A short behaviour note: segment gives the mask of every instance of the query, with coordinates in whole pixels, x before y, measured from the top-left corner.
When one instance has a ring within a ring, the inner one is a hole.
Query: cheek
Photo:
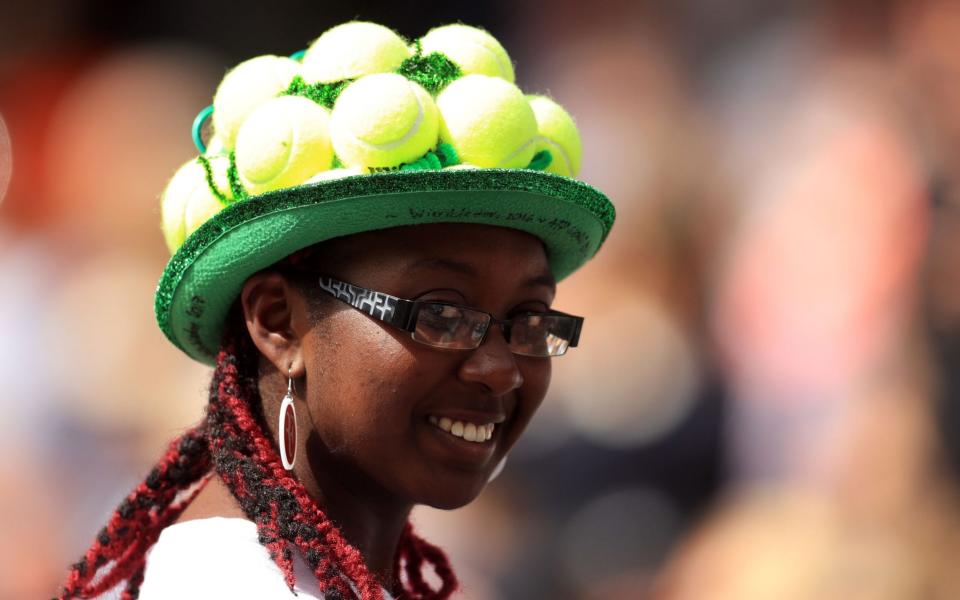
[[[524,379],[524,387],[530,395],[538,398],[537,405],[545,396],[550,384],[552,372],[552,359],[545,359],[523,358],[520,366]]]
[[[345,323],[337,323],[334,315],[330,326],[313,353],[316,388],[310,392],[311,409],[317,420],[316,427],[324,441],[331,446],[341,446],[363,438],[396,434],[408,428],[414,399],[423,395],[430,385],[430,372],[400,339],[373,323],[344,319]]]
[[[516,413],[513,426],[507,437],[507,443],[504,451],[509,450],[517,441],[539,408],[548,390],[552,371],[552,361],[548,359],[520,358],[519,366],[522,374],[524,383],[518,391]]]

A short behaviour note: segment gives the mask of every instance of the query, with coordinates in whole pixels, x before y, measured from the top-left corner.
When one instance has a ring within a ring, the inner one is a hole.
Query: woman
[[[556,283],[595,254],[613,224],[613,208],[600,192],[570,178],[579,166],[579,139],[568,115],[550,100],[523,97],[512,83],[512,62],[488,33],[461,25],[433,29],[410,49],[393,31],[370,23],[347,23],[324,33],[292,68],[285,58],[252,59],[228,74],[213,101],[215,135],[208,150],[196,134],[202,155],[175,174],[162,199],[166,239],[175,252],[157,288],[157,321],[170,340],[190,356],[215,366],[206,420],[174,442],[145,480],[123,501],[83,558],[73,566],[60,597],[94,597],[118,589],[127,598],[287,597],[292,591],[305,598],[448,598],[458,584],[442,552],[415,535],[407,519],[415,503],[451,510],[476,498],[521,434],[547,392],[552,358],[577,345],[582,319],[551,310]],[[396,130],[412,88],[417,103],[412,125]],[[440,578],[439,588],[430,587],[421,571],[428,562]],[[372,96],[360,96],[373,80],[379,85]]]

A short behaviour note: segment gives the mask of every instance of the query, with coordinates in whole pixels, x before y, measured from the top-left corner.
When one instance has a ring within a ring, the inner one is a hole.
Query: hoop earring
[[[293,392],[293,380],[288,369],[288,389],[280,405],[278,430],[280,455],[283,466],[288,471],[293,469],[296,457],[297,441],[297,423]]]

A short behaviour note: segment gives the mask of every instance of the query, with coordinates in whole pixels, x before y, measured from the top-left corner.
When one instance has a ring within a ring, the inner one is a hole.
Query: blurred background
[[[950,273],[960,254],[960,2],[941,0],[715,0],[554,2],[320,2],[7,0],[0,7],[0,519],[0,599],[48,598],[123,495],[139,481],[170,439],[202,416],[210,373],[168,344],[153,321],[153,291],[168,256],[159,228],[159,193],[178,166],[195,155],[189,127],[227,69],[254,54],[292,54],[334,24],[354,18],[378,21],[413,39],[433,26],[457,20],[489,29],[511,53],[523,91],[551,94],[576,117],[586,147],[581,178],[603,189],[618,205],[618,224],[592,265],[561,284],[558,307],[588,317],[580,348],[557,361],[550,397],[499,479],[470,507],[449,513],[417,509],[415,520],[427,538],[447,549],[463,582],[462,599],[942,600],[960,598],[960,499],[960,278]]]

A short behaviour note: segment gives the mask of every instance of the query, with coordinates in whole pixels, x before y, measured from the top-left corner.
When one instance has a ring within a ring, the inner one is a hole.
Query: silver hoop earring
[[[281,403],[279,414],[278,434],[279,438],[279,447],[282,464],[286,470],[292,470],[295,462],[297,445],[297,423],[293,392],[293,380],[288,369],[288,389]]]
[[[500,461],[490,475],[488,479],[488,483],[494,481],[502,472],[505,466],[507,459],[506,454]]]

